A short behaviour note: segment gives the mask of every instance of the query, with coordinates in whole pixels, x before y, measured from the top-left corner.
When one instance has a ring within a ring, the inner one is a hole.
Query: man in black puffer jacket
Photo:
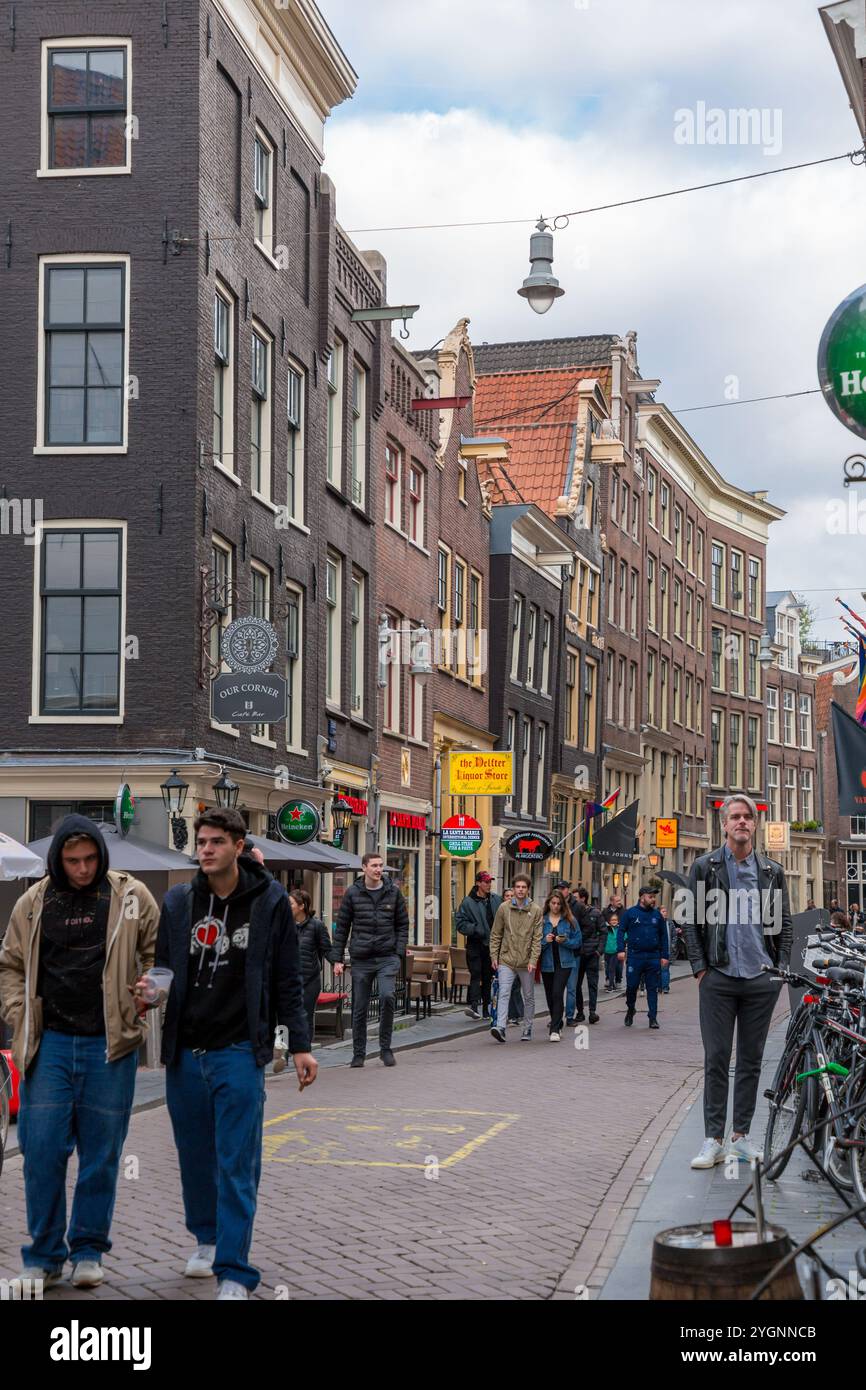
[[[572,970],[568,982],[566,994],[566,1012],[568,1025],[573,1026],[584,1021],[583,985],[586,980],[588,995],[590,1024],[598,1023],[597,1001],[600,961],[603,956],[607,937],[607,926],[599,910],[590,905],[588,891],[581,886],[569,904],[581,930],[582,939],[580,961]]]
[[[348,942],[352,975],[353,1068],[363,1067],[366,1053],[367,1017],[374,976],[378,980],[380,1007],[379,1041],[381,1060],[386,1067],[396,1065],[391,1045],[395,1005],[396,981],[408,942],[409,922],[405,900],[394,881],[383,882],[384,863],[381,855],[375,851],[362,857],[363,876],[347,889],[341,901],[334,937],[335,955],[340,962]],[[342,963],[334,967],[335,977],[343,973]]]

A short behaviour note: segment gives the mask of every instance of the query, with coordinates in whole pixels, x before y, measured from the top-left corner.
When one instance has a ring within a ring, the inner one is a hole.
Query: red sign
[[[366,817],[368,812],[368,800],[358,798],[346,792],[340,792],[339,796],[351,806],[352,811],[355,816],[359,816]]]
[[[724,802],[724,798],[719,798],[715,799],[711,799],[709,802],[710,807],[715,810],[719,810]],[[756,807],[758,811],[764,813],[768,812],[768,804],[761,801],[756,801]]]
[[[427,827],[426,817],[421,815],[399,812],[391,812],[389,815],[389,825],[394,827],[426,831]]]

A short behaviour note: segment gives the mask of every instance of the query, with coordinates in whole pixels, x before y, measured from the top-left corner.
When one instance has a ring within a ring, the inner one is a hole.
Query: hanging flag
[[[592,802],[588,802],[585,807],[584,814],[584,849],[587,854],[592,855],[593,839],[593,819],[602,812],[602,807],[596,803]]]
[[[621,791],[621,787],[617,787],[615,791],[610,794],[601,804],[603,809],[609,809],[616,803]]]
[[[857,641],[859,659],[858,690],[855,708],[855,717],[858,723],[866,727],[866,637],[843,620],[843,625]]]
[[[597,861],[618,864],[630,864],[635,857],[638,813],[639,802],[635,800],[621,813],[602,826],[594,837],[593,858]]]
[[[866,729],[848,715],[836,702],[831,702],[831,712],[837,769],[838,807],[839,814],[843,816],[866,816]]]
[[[866,620],[855,612],[853,609],[837,596],[836,600],[864,629],[866,632]]]

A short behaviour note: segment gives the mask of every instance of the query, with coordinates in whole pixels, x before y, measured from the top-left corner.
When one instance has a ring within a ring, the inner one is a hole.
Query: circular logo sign
[[[845,299],[832,314],[823,332],[818,351],[818,372],[821,388],[829,407],[844,425],[859,436],[866,438],[866,286],[861,286]]]
[[[456,815],[444,821],[441,830],[442,846],[449,854],[459,857],[468,857],[476,853],[483,840],[483,828],[477,820],[465,815]]]
[[[134,820],[135,814],[135,801],[128,784],[122,784],[118,790],[115,802],[114,817],[116,830],[122,837],[126,836]]]
[[[514,832],[504,843],[504,851],[509,857],[522,862],[543,862],[551,855],[555,846],[553,838],[545,833],[532,831],[528,832]]]
[[[316,838],[320,830],[321,820],[319,812],[313,804],[300,800],[294,800],[283,803],[276,815],[276,829],[281,838],[286,842],[297,846],[305,844]]]
[[[276,632],[272,625],[264,619],[253,617],[245,617],[234,620],[225,630],[221,640],[221,656],[232,671],[250,674],[269,669],[276,656],[278,645]]]

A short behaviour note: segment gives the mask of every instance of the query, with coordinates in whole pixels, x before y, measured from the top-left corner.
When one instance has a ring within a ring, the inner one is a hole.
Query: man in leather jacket
[[[678,890],[674,917],[684,925],[690,965],[699,984],[700,1025],[705,1054],[704,1114],[706,1139],[700,1153],[692,1161],[692,1167],[711,1167],[726,1156],[724,1140],[728,1098],[729,1071],[735,1024],[737,1031],[737,1056],[733,1109],[733,1131],[728,1152],[749,1161],[761,1156],[747,1135],[754,1113],[765,1043],[782,983],[765,974],[765,966],[788,967],[793,935],[787,884],[782,866],[754,850],[757,813],[755,802],[745,795],[733,795],[725,799],[719,812],[726,842],[693,863],[687,890]]]

